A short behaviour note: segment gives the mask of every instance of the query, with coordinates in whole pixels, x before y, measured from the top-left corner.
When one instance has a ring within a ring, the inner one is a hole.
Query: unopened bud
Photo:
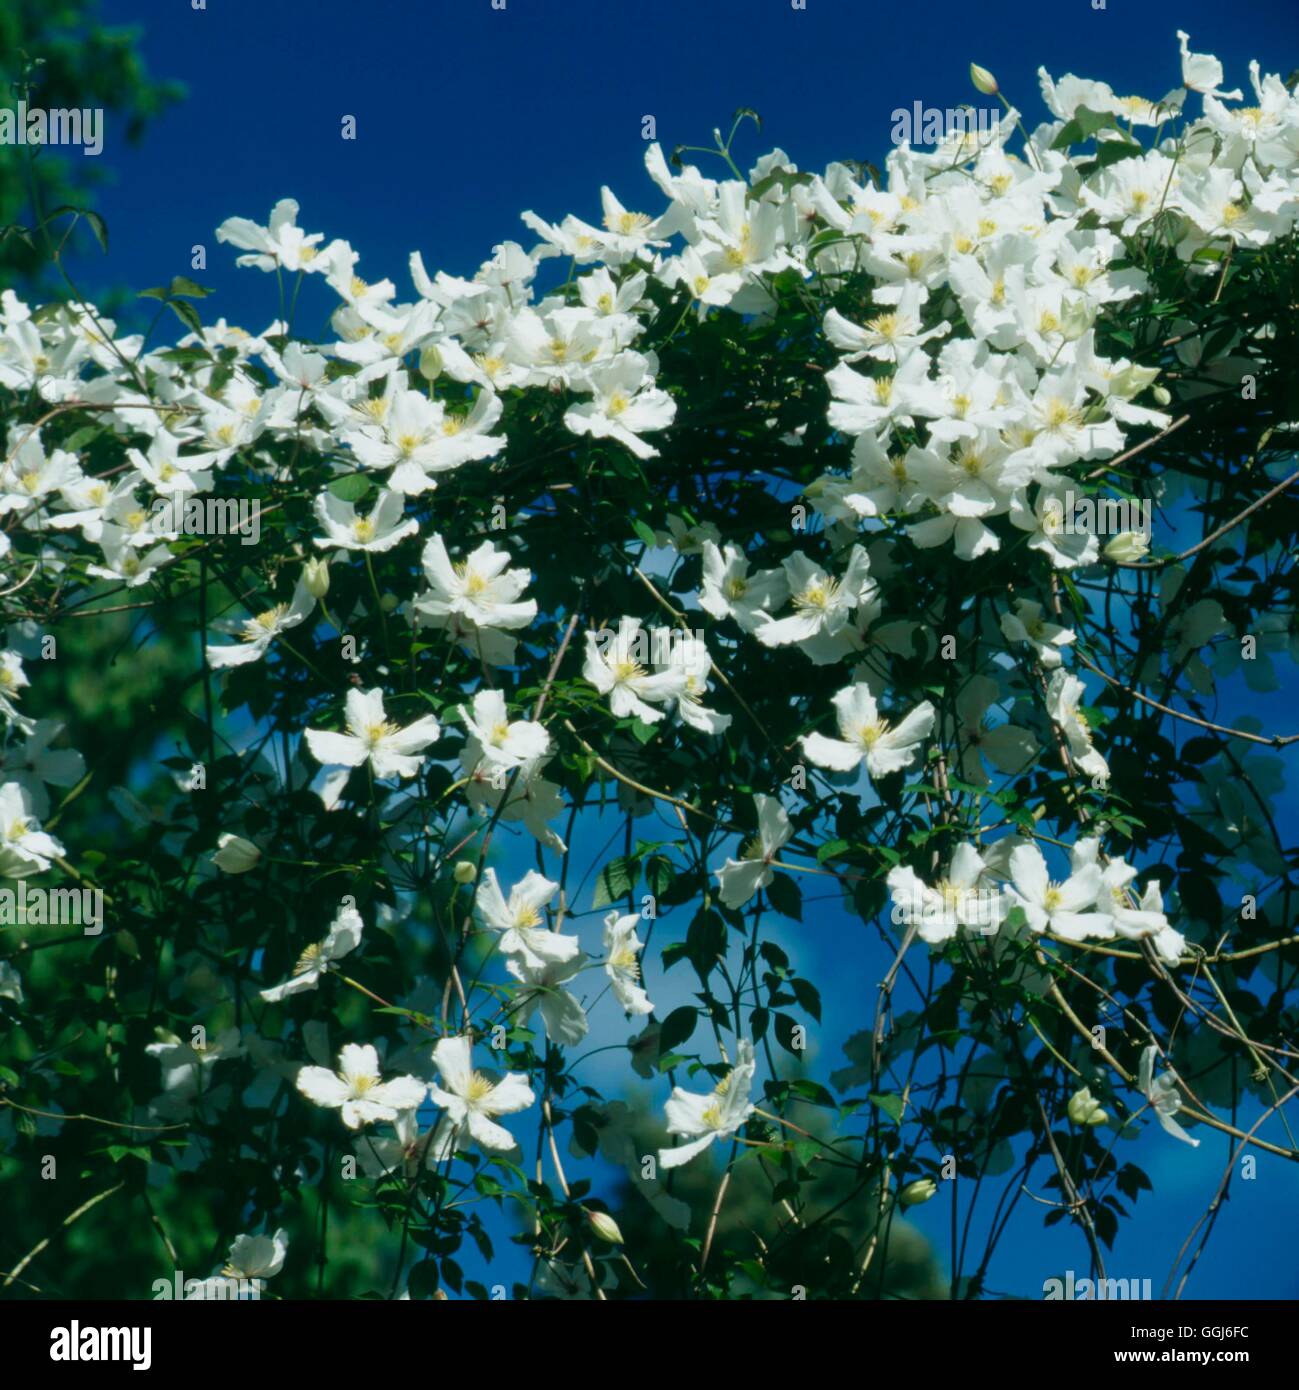
[[[997,82],[992,73],[977,64],[971,63],[969,69],[969,73],[972,84],[980,93],[989,96],[994,96],[998,94],[999,90]]]
[[[323,599],[329,591],[330,581],[328,562],[322,558],[313,558],[305,563],[303,573],[303,582],[308,592],[317,600]]]
[[[1091,1095],[1089,1088],[1083,1088],[1074,1094],[1068,1102],[1067,1111],[1069,1119],[1075,1124],[1081,1126],[1097,1126],[1107,1123],[1109,1115]]]
[[[218,848],[213,854],[213,863],[225,873],[236,874],[247,872],[254,868],[261,858],[261,851],[255,844],[240,836],[230,833],[222,833],[218,839]]]
[[[932,1198],[937,1192],[937,1186],[934,1180],[930,1178],[921,1178],[913,1181],[905,1185],[899,1192],[898,1201],[901,1206],[908,1207],[926,1202]]]
[[[1094,320],[1094,313],[1082,298],[1066,301],[1061,311],[1061,332],[1066,341],[1077,341],[1090,329]]]
[[[1110,561],[1130,563],[1137,561],[1144,557],[1149,551],[1149,540],[1143,533],[1135,531],[1125,531],[1115,536],[1104,548],[1103,555]]]
[[[454,865],[453,876],[455,882],[462,885],[474,882],[477,876],[477,866],[470,860],[460,860]]]
[[[598,1211],[584,1209],[589,1226],[597,1237],[610,1244],[623,1244],[623,1236],[616,1222],[609,1214]]]
[[[431,346],[423,349],[420,353],[418,365],[419,374],[426,380],[433,381],[441,374],[443,363],[442,353],[435,347]]]

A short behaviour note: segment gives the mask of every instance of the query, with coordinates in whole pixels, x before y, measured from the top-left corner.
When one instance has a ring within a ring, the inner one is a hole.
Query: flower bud
[[[1082,298],[1066,301],[1061,311],[1061,332],[1066,341],[1077,341],[1090,329],[1094,320],[1094,313]]]
[[[1072,1096],[1068,1103],[1067,1110],[1069,1119],[1075,1124],[1081,1126],[1097,1126],[1107,1123],[1109,1115],[1091,1095],[1089,1088],[1083,1088]]]
[[[903,1187],[899,1192],[898,1201],[902,1207],[908,1207],[926,1202],[932,1198],[937,1192],[937,1186],[934,1180],[929,1178],[915,1179]]]
[[[328,562],[323,558],[313,558],[305,563],[303,573],[303,581],[308,592],[317,600],[323,599],[329,591],[330,581]]]
[[[421,350],[418,365],[419,374],[427,381],[434,381],[441,373],[443,365],[442,353],[436,347],[430,346]]]
[[[584,1209],[587,1220],[591,1229],[598,1238],[610,1244],[623,1244],[623,1236],[615,1220],[607,1213],[592,1210]]]
[[[229,833],[222,833],[218,839],[218,848],[212,855],[213,864],[224,872],[234,874],[248,872],[256,866],[261,857],[261,851],[255,844],[240,836]]]
[[[477,874],[477,866],[470,860],[459,860],[454,866],[453,873],[454,881],[458,884],[469,884],[475,881]]]
[[[992,73],[977,64],[971,63],[969,67],[969,73],[972,84],[980,93],[989,96],[996,96],[999,91],[997,82]]]
[[[1104,548],[1103,554],[1106,559],[1117,562],[1133,562],[1141,559],[1149,552],[1149,540],[1143,533],[1135,531],[1125,531],[1115,536]]]
[[[1157,404],[1161,406],[1167,406],[1172,400],[1171,394],[1164,386],[1155,386],[1152,391],[1152,395]]]

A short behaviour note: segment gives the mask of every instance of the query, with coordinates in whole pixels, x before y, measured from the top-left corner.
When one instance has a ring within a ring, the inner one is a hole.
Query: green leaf
[[[91,210],[83,210],[82,215],[90,226],[92,231],[104,252],[108,252],[109,246],[107,225],[101,215]]]
[[[776,873],[766,891],[773,907],[782,915],[802,922],[802,898],[800,888],[788,874]]]
[[[197,312],[191,304],[184,300],[168,299],[166,303],[183,323],[195,333],[201,335],[202,327],[201,320]]]
[[[328,484],[328,491],[341,501],[355,503],[367,496],[372,486],[371,480],[360,472],[335,479]]]
[[[682,1006],[670,1013],[660,1026],[659,1039],[659,1052],[660,1056],[675,1049],[688,1040],[694,1032],[699,1017],[697,1009],[692,1006]]]
[[[808,980],[800,978],[792,978],[789,984],[802,1008],[819,1023],[821,1019],[821,1000],[819,992]]]
[[[613,860],[602,869],[598,877],[593,897],[593,908],[608,906],[627,896],[631,891],[639,875],[639,863],[635,859],[619,858]]]
[[[903,1112],[903,1103],[900,1096],[893,1094],[887,1094],[871,1093],[867,1099],[880,1110],[896,1124],[901,1124]]]
[[[1118,129],[1118,122],[1112,113],[1095,112],[1085,107],[1079,107],[1071,120],[1066,123],[1052,144],[1051,149],[1055,151],[1067,150],[1070,145],[1082,143],[1092,138],[1100,129]]]

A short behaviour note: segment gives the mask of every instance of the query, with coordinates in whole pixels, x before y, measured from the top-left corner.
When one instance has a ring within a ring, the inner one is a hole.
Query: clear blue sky
[[[212,235],[220,220],[236,212],[262,222],[276,198],[298,198],[303,226],[352,241],[367,279],[390,276],[408,297],[407,255],[419,248],[428,266],[468,275],[503,238],[529,239],[517,216],[526,207],[553,221],[570,211],[598,221],[598,187],[609,182],[627,205],[657,212],[662,200],[642,172],[642,117],[654,115],[661,145],[700,144],[742,104],[760,111],[766,128],[738,145],[740,166],[777,144],[806,169],[843,156],[882,161],[894,107],[981,102],[966,77],[971,59],[993,70],[1030,125],[1042,118],[1035,68],[1104,79],[1121,92],[1158,98],[1180,81],[1176,29],[1225,62],[1228,86],[1247,86],[1249,57],[1284,76],[1299,64],[1299,6],[1294,1],[1112,0],[1100,11],[1085,0],[932,1],[922,6],[882,6],[870,0],[811,0],[798,12],[785,0],[512,0],[502,13],[485,0],[295,4],[213,0],[200,12],[182,0],[103,0],[108,20],[145,24],[144,51],[154,74],[186,81],[190,95],[130,151],[110,121],[102,162],[116,173],[99,202],[113,235],[111,256],[81,262],[88,287],[154,285],[185,272],[218,290],[202,310],[259,329],[276,313],[274,278],[233,268],[233,256]],[[1201,1298],[1299,1297],[1294,1250],[1299,1181],[1295,1167],[1260,1156],[1258,1180],[1239,1184],[1188,1292]],[[1140,1141],[1120,1147],[1156,1182],[1121,1233],[1110,1273],[1160,1283],[1182,1240],[1212,1195],[1229,1151],[1223,1136],[1208,1135],[1194,1153],[1149,1124]],[[843,1064],[839,1045],[866,1022],[886,958],[862,926],[829,898],[784,934],[797,966],[829,990],[814,1070],[820,1077]],[[1084,1273],[1083,1241],[1027,1211],[1004,1243],[991,1277],[994,1288],[1039,1297],[1042,1279],[1068,1266]],[[937,1200],[913,1213],[941,1250],[946,1247],[947,1204]],[[208,245],[207,272],[190,272],[190,247]],[[358,121],[355,143],[339,138],[344,114]],[[674,991],[688,985],[683,967],[670,978]],[[613,1068],[586,1079],[616,1083]]]

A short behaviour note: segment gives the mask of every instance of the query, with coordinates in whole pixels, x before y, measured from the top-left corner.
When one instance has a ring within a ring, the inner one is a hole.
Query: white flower
[[[722,903],[729,908],[738,908],[748,901],[761,889],[770,885],[774,876],[770,864],[792,833],[788,816],[777,798],[756,793],[754,799],[758,820],[758,836],[742,851],[740,861],[728,858],[720,870],[714,871],[719,883],[719,896]]]
[[[281,267],[289,271],[328,272],[333,269],[333,255],[320,252],[318,245],[323,239],[323,233],[306,234],[295,225],[299,207],[295,200],[287,198],[277,202],[272,209],[267,228],[261,226],[244,217],[227,218],[216,230],[217,239],[249,253],[236,258],[236,265],[253,267],[269,272]],[[336,242],[327,251],[333,251]]]
[[[1050,670],[1060,666],[1062,659],[1060,649],[1074,642],[1076,634],[1070,630],[1044,620],[1042,605],[1031,600],[1016,598],[1014,602],[1014,611],[1003,614],[1000,620],[1001,630],[1008,641],[1022,641],[1028,643],[1044,668]]]
[[[886,880],[894,903],[893,920],[899,924],[916,924],[918,936],[928,944],[939,944],[953,937],[960,927],[986,934],[995,932],[1005,913],[1000,893],[988,887],[987,865],[973,845],[965,842],[954,851],[947,875],[932,887],[924,883],[910,866],[898,866],[890,870]]]
[[[750,563],[739,548],[729,544],[720,550],[712,540],[705,540],[702,546],[703,578],[699,598],[700,606],[716,620],[732,617],[744,631],[755,632],[761,614],[767,614],[784,602],[788,595],[788,580],[783,568],[750,573]]]
[[[418,523],[413,519],[403,521],[404,499],[400,493],[384,489],[380,491],[369,516],[357,516],[355,505],[340,499],[328,491],[317,496],[314,506],[315,514],[327,533],[324,538],[317,537],[313,543],[318,547],[380,553],[390,550],[404,538],[418,532]]]
[[[238,874],[250,871],[256,866],[262,856],[262,852],[258,846],[245,838],[226,831],[218,836],[218,849],[211,854],[214,865],[225,873]]]
[[[378,1056],[374,1046],[349,1044],[341,1049],[337,1073],[320,1066],[305,1066],[299,1070],[296,1080],[297,1090],[321,1107],[340,1109],[343,1122],[351,1130],[379,1120],[393,1121],[399,1111],[416,1108],[423,1102],[428,1088],[424,1082],[413,1076],[400,1076],[388,1082],[381,1082]]]
[[[615,910],[605,918],[604,927],[605,972],[610,979],[614,993],[627,1015],[640,1015],[650,1013],[654,1007],[640,983],[640,966],[636,953],[643,948],[636,935],[636,927],[640,919],[637,914],[619,915]]]
[[[756,636],[764,645],[772,647],[799,643],[811,654],[836,659],[844,654],[848,647],[826,646],[825,639],[837,638],[848,624],[853,610],[870,596],[874,587],[868,577],[869,561],[864,548],[853,545],[848,565],[841,579],[836,580],[818,567],[802,551],[786,557],[783,562],[795,614],[777,619],[764,612],[757,614]]]
[[[58,840],[40,829],[33,811],[32,797],[27,788],[17,782],[7,782],[0,786],[0,876],[21,878],[50,869],[52,861],[64,855],[64,847]]]
[[[1159,1124],[1169,1135],[1197,1148],[1201,1141],[1191,1137],[1173,1117],[1182,1107],[1182,1099],[1177,1083],[1176,1073],[1170,1068],[1155,1080],[1153,1071],[1157,1048],[1151,1043],[1142,1052],[1139,1064],[1138,1088],[1153,1107]]]
[[[436,619],[458,614],[483,628],[517,629],[528,625],[537,616],[536,600],[518,601],[531,580],[531,571],[523,568],[507,569],[510,559],[508,552],[497,549],[491,541],[482,542],[465,560],[452,563],[441,536],[434,536],[426,543],[422,557],[423,570],[431,588],[415,601],[415,608],[422,614]]]
[[[1174,964],[1179,961],[1185,948],[1185,938],[1170,926],[1164,912],[1158,880],[1151,879],[1134,907],[1136,870],[1121,859],[1111,859],[1103,868],[1095,905],[1098,911],[1109,914],[1116,934],[1130,940],[1150,938],[1156,951],[1166,963]],[[1071,866],[1076,870],[1099,861],[1100,843],[1097,837],[1087,837],[1075,843],[1071,853]]]
[[[683,723],[705,734],[714,735],[725,732],[732,722],[733,715],[707,710],[701,702],[710,688],[707,678],[714,665],[704,642],[696,638],[684,638],[671,644],[668,654],[667,670],[678,672],[683,678],[685,688],[677,698],[677,712]]]
[[[275,1277],[283,1267],[289,1243],[286,1230],[280,1227],[271,1235],[252,1236],[241,1233],[231,1244],[226,1263],[221,1272],[223,1277],[246,1279]]]
[[[1102,884],[1101,870],[1094,864],[1089,864],[1075,871],[1066,881],[1056,882],[1050,881],[1044,857],[1035,845],[1020,845],[1010,855],[1011,886],[1008,890],[1017,905],[1023,909],[1030,929],[1035,932],[1049,931],[1065,940],[1080,941],[1090,937],[1105,938],[1113,936],[1113,927],[1108,914],[1086,911],[1096,900]]]
[[[508,956],[517,955],[529,966],[540,969],[551,963],[571,961],[578,953],[579,945],[576,939],[551,930],[544,923],[542,909],[553,897],[560,886],[532,870],[512,888],[507,902],[500,889],[494,868],[488,868],[482,876],[476,897],[479,912],[488,928],[500,933],[500,950]]]
[[[650,638],[642,631],[639,619],[623,616],[616,633],[587,631],[583,676],[603,695],[609,695],[611,713],[620,718],[634,715],[647,723],[659,722],[664,716],[664,710],[653,708],[650,702],[661,705],[680,697],[686,690],[686,675],[681,669],[668,668],[651,674],[646,668]]]
[[[24,1001],[24,997],[21,978],[18,973],[8,961],[0,961],[0,999],[7,998],[13,1001],[17,1005],[21,1005]]]
[[[323,765],[356,768],[369,761],[377,778],[396,776],[408,778],[416,774],[425,759],[418,754],[440,736],[440,726],[434,716],[424,716],[404,729],[386,719],[382,690],[376,688],[367,692],[351,689],[346,698],[347,734],[311,729],[305,730],[305,738],[314,757]]]
[[[511,721],[508,715],[505,697],[502,691],[485,689],[474,694],[471,709],[460,705],[459,711],[469,733],[474,750],[492,767],[509,769],[533,762],[545,754],[550,746],[550,737],[543,725],[524,719]]]
[[[437,1160],[433,1146],[433,1132],[420,1133],[416,1109],[407,1109],[399,1112],[393,1122],[395,1137],[379,1137],[369,1133],[360,1136],[355,1146],[355,1152],[362,1168],[368,1177],[378,1178],[400,1167],[408,1178],[414,1176],[422,1162],[425,1168],[435,1168]]]
[[[745,1039],[738,1043],[736,1064],[710,1094],[700,1095],[675,1086],[665,1107],[668,1133],[686,1138],[688,1142],[676,1147],[660,1149],[658,1155],[660,1167],[670,1169],[685,1164],[702,1152],[718,1139],[734,1134],[756,1109],[749,1099],[756,1070],[756,1063],[752,1043]]]
[[[564,416],[564,423],[572,433],[617,439],[641,459],[656,457],[659,451],[639,437],[642,432],[666,429],[675,417],[676,404],[666,393],[653,385],[653,367],[641,353],[626,351],[606,365],[592,367],[589,373],[590,388],[595,394],[595,400],[572,405]]]
[[[343,905],[339,910],[325,938],[321,941],[308,946],[301,956],[290,979],[276,986],[261,991],[261,997],[268,1002],[277,1002],[288,996],[317,988],[323,976],[334,968],[334,963],[354,950],[360,943],[364,928],[363,920],[355,907]]]
[[[579,1002],[561,986],[585,968],[587,956],[579,951],[566,961],[548,961],[541,965],[531,965],[525,957],[511,955],[506,962],[507,971],[524,986],[516,996],[512,1015],[520,1025],[526,1025],[536,1009],[540,1011],[547,1039],[555,1043],[572,1046],[581,1041],[588,1031],[589,1025],[585,1011]]]
[[[299,580],[290,604],[279,604],[241,623],[214,623],[218,629],[239,634],[242,644],[220,647],[206,646],[206,656],[210,667],[220,669],[247,664],[263,658],[274,638],[302,623],[314,609],[316,601],[303,582]]]
[[[1183,85],[1190,90],[1220,99],[1242,100],[1242,90],[1223,91],[1218,88],[1224,78],[1224,71],[1221,63],[1214,55],[1190,53],[1189,48],[1189,34],[1178,29],[1177,35],[1180,45],[1182,76]]]
[[[1109,774],[1108,764],[1101,754],[1093,747],[1089,728],[1081,708],[1081,701],[1085,693],[1085,687],[1081,679],[1062,669],[1057,669],[1053,674],[1047,690],[1047,702],[1049,715],[1065,734],[1073,760],[1080,771],[1088,777],[1107,779]]]
[[[814,732],[801,738],[805,754],[814,763],[838,772],[851,772],[864,760],[872,778],[878,778],[908,767],[914,762],[919,749],[934,727],[935,711],[931,703],[925,700],[895,725],[880,717],[876,701],[867,683],[859,682],[840,691],[832,698],[842,739],[835,740]]]
[[[1102,553],[1106,559],[1117,562],[1129,563],[1141,560],[1149,552],[1149,539],[1144,533],[1130,530],[1120,533],[1112,538],[1105,546]]]
[[[433,1059],[438,1069],[443,1085],[433,1084],[430,1089],[431,1099],[444,1110],[431,1144],[439,1161],[468,1146],[471,1140],[484,1149],[496,1152],[512,1152],[518,1146],[509,1131],[495,1122],[495,1117],[520,1111],[534,1103],[535,1096],[523,1074],[508,1073],[498,1081],[472,1067],[472,1038],[463,1035],[441,1039],[433,1049]]]

